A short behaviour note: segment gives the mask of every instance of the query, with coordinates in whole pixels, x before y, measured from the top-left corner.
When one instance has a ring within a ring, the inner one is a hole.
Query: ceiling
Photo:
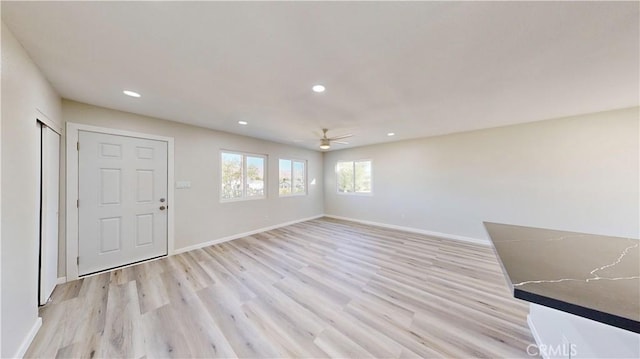
[[[91,104],[314,149],[318,149],[321,128],[330,128],[329,136],[353,133],[348,145],[332,145],[335,149],[500,126],[639,105],[640,2],[581,2],[133,2],[2,2],[2,18],[62,97]],[[137,99],[122,95],[123,89],[135,90],[143,95]],[[326,85],[326,91],[320,94],[310,91],[314,83]],[[250,123],[246,126],[237,125],[240,120]]]

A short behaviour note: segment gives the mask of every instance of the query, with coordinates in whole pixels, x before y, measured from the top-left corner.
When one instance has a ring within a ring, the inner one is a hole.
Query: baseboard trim
[[[38,317],[30,330],[20,346],[13,357],[17,358],[23,358],[42,325],[42,318]]]
[[[67,276],[62,276],[64,277],[59,277],[57,278],[57,282],[56,284],[58,285],[63,284],[67,282],[66,277]]]
[[[176,249],[173,251],[172,255],[178,254],[201,248],[207,247],[213,245],[218,244],[248,236],[267,231],[283,227],[302,222],[320,218],[326,216],[322,214],[323,215],[319,215],[296,220],[282,223],[242,233],[232,235],[193,245]]]
[[[488,246],[491,244],[489,240],[444,233],[440,232],[425,230],[412,227],[408,227],[384,223],[345,217],[325,214],[325,217],[341,220],[349,221],[363,224],[398,230],[426,235],[434,237],[453,240],[460,241]]]

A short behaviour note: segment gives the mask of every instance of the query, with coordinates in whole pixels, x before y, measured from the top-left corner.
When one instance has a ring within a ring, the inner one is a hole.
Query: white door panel
[[[123,136],[84,131],[79,131],[79,276],[167,254],[167,209],[160,209],[167,206],[167,142]]]
[[[46,304],[57,283],[58,247],[59,194],[59,175],[60,135],[42,124],[41,129],[41,212],[40,232],[41,239],[40,248],[40,276],[39,301],[40,305]]]

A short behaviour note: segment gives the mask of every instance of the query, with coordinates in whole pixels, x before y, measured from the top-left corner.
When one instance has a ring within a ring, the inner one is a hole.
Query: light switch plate
[[[176,181],[175,188],[178,189],[186,189],[191,188],[191,182],[189,181]]]

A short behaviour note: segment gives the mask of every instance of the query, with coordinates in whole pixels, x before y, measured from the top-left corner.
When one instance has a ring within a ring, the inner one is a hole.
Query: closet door
[[[59,196],[60,140],[60,135],[42,123],[41,128],[41,194],[40,209],[41,213],[40,220],[40,259],[39,290],[39,301],[40,305],[46,304],[57,283],[58,251]]]

